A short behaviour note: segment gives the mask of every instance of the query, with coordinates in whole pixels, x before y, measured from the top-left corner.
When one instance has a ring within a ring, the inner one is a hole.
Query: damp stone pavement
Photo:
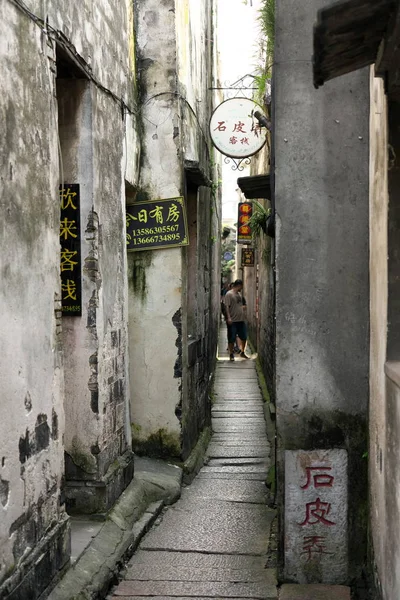
[[[276,513],[267,506],[267,490],[265,482],[270,464],[270,445],[267,439],[262,397],[258,383],[255,361],[238,358],[234,363],[230,363],[226,351],[226,330],[222,327],[219,359],[217,363],[213,395],[212,423],[213,435],[206,455],[205,464],[191,485],[183,489],[181,499],[166,510],[143,540],[127,566],[124,578],[108,597],[114,599],[143,599],[151,597],[157,600],[173,598],[248,599],[273,600],[277,598],[276,569],[266,567],[271,525]]]
[[[212,423],[213,434],[203,467],[192,484],[183,489],[181,497],[176,504],[166,509],[146,536],[124,570],[122,579],[107,596],[107,600],[169,600],[197,599],[208,600],[278,600],[276,569],[271,567],[271,528],[277,512],[267,506],[268,492],[265,483],[273,455],[267,433],[262,396],[258,382],[255,361],[238,358],[231,364],[226,349],[226,328],[221,326],[219,354],[216,370],[213,394]],[[283,586],[280,591],[282,600],[349,600],[350,596],[335,593],[331,586],[320,586],[312,591],[313,586]]]

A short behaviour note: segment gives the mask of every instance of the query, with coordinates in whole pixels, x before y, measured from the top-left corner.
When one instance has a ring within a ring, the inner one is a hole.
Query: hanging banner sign
[[[255,111],[263,112],[262,107],[250,99],[244,98],[233,98],[223,102],[216,108],[211,117],[210,124],[210,133],[214,146],[223,154],[232,158],[242,159],[253,155],[260,151],[266,142],[267,138],[267,129],[260,127],[258,120],[254,115]]]
[[[255,263],[255,250],[252,248],[243,248],[242,251],[241,262],[241,266],[244,267],[254,267]]]
[[[62,312],[63,316],[81,316],[82,312],[81,269],[81,244],[80,221],[80,195],[79,184],[64,184],[59,187],[61,212],[60,229],[61,259],[60,263],[61,279],[62,303]]]
[[[136,251],[154,249],[162,249],[189,245],[187,222],[185,205],[183,197],[177,197],[168,199],[139,202],[127,205],[126,210],[126,242],[128,251]]]
[[[251,228],[249,224],[250,218],[252,215],[252,210],[253,210],[251,202],[243,202],[238,204],[238,212],[237,235],[237,243],[249,244],[252,240],[252,235]]]

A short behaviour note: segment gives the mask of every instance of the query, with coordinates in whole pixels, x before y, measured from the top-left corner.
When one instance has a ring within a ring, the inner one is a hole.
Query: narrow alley
[[[0,332],[0,600],[168,600],[400,600],[400,188],[400,0],[80,0],[1,0],[0,113],[2,137],[0,167]]]
[[[108,598],[182,597],[199,598],[256,598],[270,600],[277,598],[276,569],[268,567],[274,557],[268,554],[271,526],[277,512],[267,506],[267,489],[265,483],[271,462],[271,442],[267,437],[262,395],[258,383],[255,361],[238,358],[232,364],[226,351],[226,329],[222,326],[219,341],[220,352],[216,370],[212,416],[213,433],[204,466],[192,484],[183,490],[181,499],[166,511],[142,542],[129,564],[124,579]]]

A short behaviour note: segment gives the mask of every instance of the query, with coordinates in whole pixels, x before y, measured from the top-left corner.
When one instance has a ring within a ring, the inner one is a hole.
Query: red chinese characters
[[[252,202],[241,202],[238,206],[238,226],[237,239],[238,243],[247,243],[251,242],[252,238],[252,234],[250,224],[250,218],[252,214]]]
[[[226,128],[225,121],[219,121],[217,127],[215,127],[214,131],[226,131]]]
[[[260,125],[253,122],[251,130],[252,133],[253,131],[253,135],[258,138],[261,133],[261,127]]]
[[[337,524],[331,515],[332,507],[331,502],[324,500],[319,495],[316,499],[306,503],[304,509],[304,519],[297,524],[302,527],[307,527],[320,526],[330,528]],[[306,482],[300,486],[300,490],[304,490],[324,488],[332,488],[334,484],[334,477],[331,473],[333,467],[322,465],[305,467]],[[312,534],[303,536],[303,546],[301,554],[306,556],[308,562],[315,558],[321,560],[323,554],[332,554],[326,550],[325,542],[326,538],[322,535],[316,535],[315,530]]]
[[[333,469],[330,467],[306,467],[307,480],[305,484],[300,489],[308,489],[313,479],[313,485],[315,488],[322,487],[332,487],[334,479],[333,476],[326,473],[320,473],[326,471],[330,471]],[[317,472],[313,474],[314,470]]]
[[[227,130],[227,121],[218,121],[217,125],[212,131],[225,132],[227,136],[229,136],[229,145],[235,145],[239,143],[244,146],[250,146],[250,140],[247,131],[243,128],[247,126],[240,120],[234,124],[232,131]],[[253,123],[251,129],[250,133],[255,137],[259,137],[261,129],[259,125]],[[236,134],[247,134],[246,136],[240,137]]]
[[[243,129],[245,125],[243,122],[240,121],[234,125],[234,126],[233,132],[244,133],[248,133]]]
[[[327,502],[322,502],[319,497],[313,502],[306,503],[306,515],[304,521],[298,524],[302,526],[309,525],[314,525],[318,523],[322,523],[324,525],[331,526],[336,524],[328,519],[328,515],[331,509],[331,504]]]
[[[255,115],[258,111],[263,109],[258,104],[248,98],[240,97],[236,97],[224,101],[218,106],[214,110],[209,123],[209,131],[213,144],[222,154],[233,159],[238,159],[241,161],[259,152],[266,142],[268,137],[267,128],[263,126],[261,127]]]
[[[324,554],[333,554],[326,551],[325,542],[326,537],[322,536],[305,536],[303,539],[303,548],[302,555],[307,555],[307,562],[310,562],[315,555],[320,558]]]
[[[247,214],[247,215],[251,214],[252,210],[252,204],[250,203],[241,203],[239,206],[239,212],[243,214]]]

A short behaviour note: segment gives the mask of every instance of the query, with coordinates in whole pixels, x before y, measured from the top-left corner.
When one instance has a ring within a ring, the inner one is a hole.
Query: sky
[[[218,0],[217,16],[218,20],[217,27],[217,40],[220,62],[220,77],[222,85],[227,87],[248,73],[254,73],[256,69],[259,33],[260,29],[257,20],[261,0],[234,0]],[[223,161],[222,182],[222,213],[223,219],[236,219],[238,196],[236,191],[237,187],[237,177],[246,176],[246,170],[241,172],[232,170],[232,163],[226,165]]]

